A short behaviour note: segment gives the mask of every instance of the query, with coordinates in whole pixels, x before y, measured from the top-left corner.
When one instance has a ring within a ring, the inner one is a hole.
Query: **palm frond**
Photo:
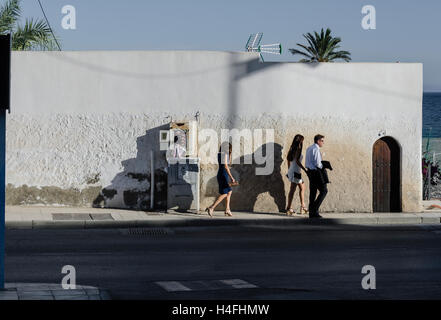
[[[52,34],[51,30],[45,20],[26,19],[24,26],[20,25],[18,22],[21,15],[21,0],[5,0],[5,3],[0,8],[0,34],[8,33],[12,33],[12,50],[55,50],[58,48],[57,44],[58,38]]]
[[[18,25],[17,28],[12,37],[12,50],[50,50],[54,48],[54,43],[55,41],[52,35],[49,27],[45,21],[43,20],[26,19],[25,26]]]
[[[349,51],[337,51],[340,47],[341,38],[337,37],[333,37],[329,28],[328,27],[325,31],[322,27],[319,34],[316,30],[312,33],[303,34],[303,36],[306,40],[308,42],[308,46],[297,43],[297,45],[305,50],[305,51],[294,49],[288,49],[293,55],[297,54],[302,55],[308,59],[303,58],[298,62],[312,62],[316,61],[321,62],[331,62],[337,59],[342,59],[346,61],[350,61],[351,60]]]
[[[13,28],[21,14],[20,1],[21,0],[9,0],[1,7],[0,8],[0,34],[2,34],[8,32],[12,32]]]

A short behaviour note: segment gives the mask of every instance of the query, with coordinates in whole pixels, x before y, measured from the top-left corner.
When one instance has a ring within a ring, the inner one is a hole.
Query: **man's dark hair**
[[[319,140],[325,137],[325,136],[318,134],[314,137],[314,143],[317,143],[318,141]]]

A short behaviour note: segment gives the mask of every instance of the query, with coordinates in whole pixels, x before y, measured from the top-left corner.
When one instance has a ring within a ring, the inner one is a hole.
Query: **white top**
[[[175,144],[173,151],[173,157],[176,158],[181,158],[185,157],[186,153],[185,147],[184,149],[181,145],[177,144]]]
[[[171,147],[167,152],[167,156],[166,154],[167,161],[171,162],[170,161],[169,159],[180,159],[184,158],[186,154],[186,150],[180,145],[176,143],[172,146]]]
[[[288,175],[293,175],[293,172],[300,173],[301,173],[301,169],[294,158],[293,160],[290,165]],[[300,155],[299,161],[302,162],[303,158],[303,155]]]
[[[298,183],[298,182],[294,176],[294,172],[301,174],[301,169],[297,163],[295,159],[292,160],[288,172],[288,179],[292,182]],[[302,162],[303,159],[303,155],[300,155],[299,161]]]
[[[317,169],[317,168],[321,169],[323,166],[321,162],[322,161],[322,157],[320,151],[320,147],[315,143],[309,147],[308,148],[306,152],[306,157],[305,164],[306,168],[313,170]]]

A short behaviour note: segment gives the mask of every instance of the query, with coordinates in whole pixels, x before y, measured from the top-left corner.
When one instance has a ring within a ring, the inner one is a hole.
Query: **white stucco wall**
[[[195,112],[200,111],[199,128],[213,128],[219,132],[223,128],[275,129],[275,143],[280,146],[280,162],[284,159],[295,133],[305,135],[305,148],[312,143],[314,134],[320,133],[326,135],[324,158],[332,162],[334,169],[330,176],[329,194],[322,207],[325,211],[372,211],[372,145],[382,135],[392,136],[400,143],[402,154],[402,211],[420,211],[421,196],[422,65],[417,63],[347,63],[306,64],[294,63],[259,63],[257,55],[248,53],[185,51],[99,51],[93,52],[14,52],[12,56],[12,111],[7,120],[7,180],[10,203],[67,203],[89,187],[92,193],[104,188],[118,190],[113,197],[106,200],[106,205],[125,207],[124,190],[139,190],[137,202],[149,200],[149,150],[157,147],[157,128],[171,120],[194,119]],[[275,211],[285,200],[283,195],[289,191],[285,177],[287,163],[285,159],[273,176],[255,178],[238,165],[232,168],[242,183],[235,191],[232,204],[238,208],[259,211]],[[201,180],[201,206],[207,205],[216,194],[216,166],[203,164]],[[156,169],[165,167],[165,160],[157,153]],[[88,197],[73,201],[78,205],[91,205]],[[23,186],[34,187],[31,199]],[[43,194],[52,200],[42,199]],[[146,175],[140,178],[132,174]],[[39,194],[43,187],[46,193]]]

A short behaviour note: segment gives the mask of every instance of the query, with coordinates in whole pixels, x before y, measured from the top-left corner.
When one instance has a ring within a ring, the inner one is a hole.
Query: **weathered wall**
[[[322,207],[325,211],[372,211],[372,146],[379,137],[386,135],[395,138],[402,147],[402,211],[420,211],[421,193],[422,64],[354,63],[310,64],[288,63],[259,63],[256,54],[219,52],[130,52],[14,52],[12,58],[12,111],[7,120],[7,204],[43,203],[88,206],[94,204],[115,207],[147,208],[149,204],[150,191],[150,150],[155,150],[156,206],[163,206],[165,200],[164,185],[166,161],[158,145],[159,130],[171,120],[193,120],[196,112],[200,111],[199,128],[211,128],[219,132],[222,128],[275,129],[275,170],[271,176],[255,176],[255,165],[233,165],[233,173],[241,180],[241,186],[235,188],[231,203],[234,209],[274,212],[284,207],[288,190],[286,154],[294,135],[299,132],[305,136],[305,150],[317,132],[325,135],[324,158],[332,162],[334,169],[330,174],[329,194]],[[205,164],[205,155],[200,154],[202,162],[201,187],[201,208],[209,204],[217,193],[216,166]]]

